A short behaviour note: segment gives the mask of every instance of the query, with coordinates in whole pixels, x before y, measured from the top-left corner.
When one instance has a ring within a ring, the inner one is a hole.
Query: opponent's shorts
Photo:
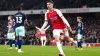
[[[7,39],[14,39],[15,37],[14,33],[7,33]]]
[[[17,27],[15,30],[17,38],[19,36],[20,36],[24,37],[25,35],[25,30],[24,26],[19,26],[21,27]]]
[[[42,40],[46,40],[46,36],[41,36],[40,40],[41,39]]]
[[[80,40],[82,39],[83,35],[81,34],[77,34],[77,39]]]

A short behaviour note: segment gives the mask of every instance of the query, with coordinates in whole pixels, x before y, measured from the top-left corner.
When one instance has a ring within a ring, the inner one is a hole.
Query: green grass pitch
[[[56,46],[48,46],[44,47],[38,46],[24,45],[22,47],[22,51],[23,49],[24,53],[18,53],[17,50],[13,49],[11,50],[7,49],[10,47],[7,45],[0,45],[0,56],[58,56],[59,52]],[[63,46],[64,51],[66,56],[100,56],[100,47],[84,47],[84,49],[82,50],[75,51],[73,47],[69,47]]]

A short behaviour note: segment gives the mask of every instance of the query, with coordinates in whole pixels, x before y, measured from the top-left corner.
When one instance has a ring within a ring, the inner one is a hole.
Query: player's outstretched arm
[[[45,21],[42,27],[40,28],[43,29],[47,26],[48,23],[47,16],[46,14],[48,13],[45,13]]]
[[[40,28],[39,29],[36,25],[35,28],[39,30]]]
[[[50,26],[50,25],[46,27],[45,30],[47,30]]]

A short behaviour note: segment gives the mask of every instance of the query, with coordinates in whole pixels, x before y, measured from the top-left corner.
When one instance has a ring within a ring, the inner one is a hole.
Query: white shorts
[[[14,39],[15,37],[14,33],[7,33],[7,39]]]
[[[46,36],[41,36],[40,40],[41,39],[42,40],[46,40]]]
[[[60,36],[60,33],[63,33],[63,30],[62,29],[54,29],[53,32],[53,36],[57,36],[55,35]]]
[[[69,33],[67,29],[54,29],[53,32],[53,36],[57,36],[55,35],[60,36],[61,33],[64,33],[65,36],[69,36]]]

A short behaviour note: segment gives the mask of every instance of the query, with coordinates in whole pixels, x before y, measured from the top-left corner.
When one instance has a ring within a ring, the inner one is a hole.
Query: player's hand
[[[69,30],[66,28],[65,27],[63,31],[66,32]]]
[[[72,28],[70,27],[68,27],[70,31],[71,32],[72,32]]]

